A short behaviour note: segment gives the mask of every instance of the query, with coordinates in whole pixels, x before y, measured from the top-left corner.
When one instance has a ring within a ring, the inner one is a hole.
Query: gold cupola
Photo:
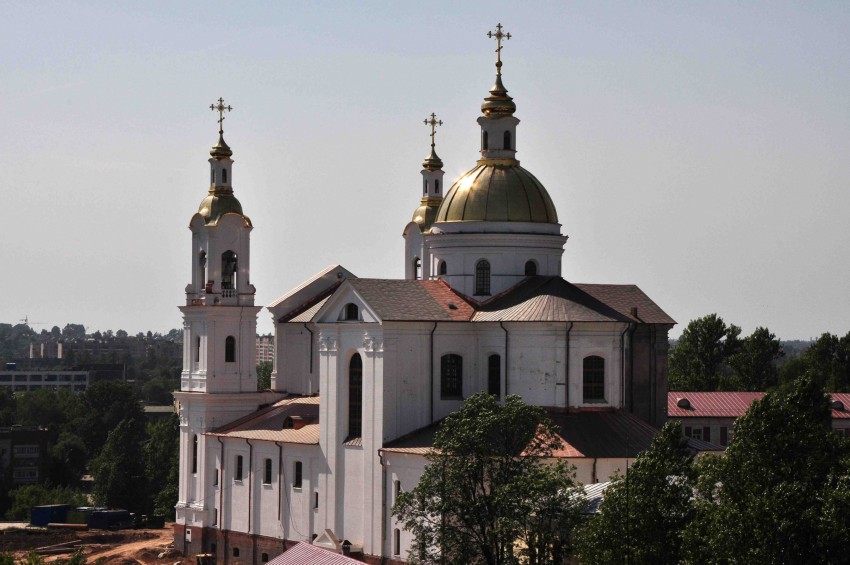
[[[412,220],[418,225],[421,232],[429,230],[435,219],[439,208],[443,200],[443,162],[435,152],[435,143],[436,127],[442,125],[442,121],[436,119],[436,114],[432,113],[429,118],[424,119],[424,124],[430,127],[431,145],[430,153],[423,162],[423,168],[421,172],[423,179],[423,193],[420,205],[414,212]]]
[[[219,134],[217,143],[210,150],[210,160],[209,158],[211,176],[208,194],[199,205],[198,213],[203,217],[205,225],[215,225],[224,214],[233,213],[241,215],[248,226],[251,222],[243,213],[241,204],[233,194],[232,181],[233,152],[224,140],[223,131],[224,112],[233,110],[231,106],[225,105],[223,99],[219,98],[218,102],[210,105],[210,109],[219,113]]]

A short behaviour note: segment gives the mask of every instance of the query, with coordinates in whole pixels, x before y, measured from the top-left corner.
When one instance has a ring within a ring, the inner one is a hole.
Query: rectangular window
[[[455,354],[449,354],[441,356],[441,399],[462,399],[463,388],[462,363],[462,357]]]
[[[728,428],[724,426],[725,427],[720,427],[720,445],[725,446],[729,445],[728,444]]]
[[[243,473],[243,456],[239,454],[236,458],[236,467],[234,475],[234,481],[241,481]]]
[[[488,393],[500,399],[501,385],[501,363],[500,356],[496,354],[488,356]]]
[[[270,485],[272,481],[272,460],[268,458],[264,460],[264,469],[263,484]]]
[[[219,469],[215,469],[214,475],[213,480],[214,478],[213,486],[218,486],[219,482]]]
[[[707,426],[703,428],[703,435],[702,439],[707,442],[710,442],[711,432],[710,427]]]
[[[691,431],[691,438],[694,439],[698,440],[702,440],[703,429],[701,428],[693,428]]]
[[[313,507],[314,509],[318,509],[319,507],[319,494],[317,490],[315,493],[314,491],[314,502]]]
[[[294,474],[295,474],[293,485],[294,488],[302,488],[302,461],[296,461],[295,464]]]

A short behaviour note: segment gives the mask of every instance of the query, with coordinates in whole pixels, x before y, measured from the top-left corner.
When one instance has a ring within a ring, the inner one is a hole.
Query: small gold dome
[[[241,215],[250,226],[250,221],[243,213],[241,204],[235,196],[230,192],[216,192],[210,194],[200,203],[198,212],[204,219],[205,225],[215,225],[224,214],[231,213],[235,213]]]
[[[219,159],[217,158],[232,157],[232,151],[226,143],[223,138],[223,134],[220,130],[219,134],[219,138],[217,144],[211,148],[210,155],[214,158]]]
[[[511,159],[483,159],[478,162],[477,166],[463,176],[449,189],[437,214],[435,222],[479,221],[502,222],[558,223],[556,209],[546,189],[531,173],[519,166],[518,161]]]

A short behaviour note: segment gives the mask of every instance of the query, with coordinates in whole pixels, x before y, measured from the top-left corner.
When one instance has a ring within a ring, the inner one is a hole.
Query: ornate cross
[[[431,134],[430,132],[431,139],[431,143],[432,149],[435,145],[434,139],[436,131],[436,126],[440,126],[444,123],[440,120],[436,120],[436,116],[435,113],[431,113],[430,119],[425,119],[424,122],[427,126],[428,124],[431,128]]]
[[[511,34],[503,31],[503,26],[498,22],[495,32],[491,31],[487,33],[488,38],[496,38],[497,42],[497,63],[496,65],[499,72],[502,65],[501,61],[502,39],[508,40],[511,38]]]
[[[231,111],[232,107],[229,105],[225,106],[223,102],[223,98],[219,98],[217,104],[211,104],[210,107],[211,110],[219,112],[219,117],[218,121],[219,125],[219,133],[222,134],[223,132],[223,120],[225,119],[224,114],[225,111]]]

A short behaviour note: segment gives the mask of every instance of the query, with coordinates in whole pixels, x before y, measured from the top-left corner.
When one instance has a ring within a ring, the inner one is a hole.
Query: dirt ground
[[[16,557],[23,557],[30,551],[52,545],[79,540],[90,564],[102,559],[103,565],[193,565],[193,560],[185,558],[174,551],[172,546],[173,540],[172,524],[166,524],[164,529],[155,529],[123,530],[114,532],[107,532],[98,530],[73,532],[46,532],[43,536],[29,535],[27,541],[33,544],[26,547],[19,547],[14,553]],[[46,563],[69,557],[76,548],[71,548],[68,553],[53,555],[44,555]]]

